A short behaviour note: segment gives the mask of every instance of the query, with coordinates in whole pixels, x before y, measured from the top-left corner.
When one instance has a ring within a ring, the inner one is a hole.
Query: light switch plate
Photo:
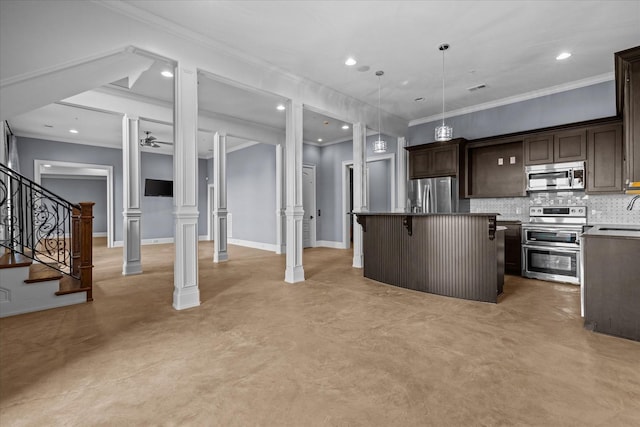
[[[511,156],[510,159],[510,164],[516,164],[516,158],[515,156]]]
[[[504,162],[503,158],[498,158],[498,165],[503,165],[504,163]]]

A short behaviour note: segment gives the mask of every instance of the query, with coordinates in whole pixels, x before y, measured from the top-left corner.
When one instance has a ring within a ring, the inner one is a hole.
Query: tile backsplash
[[[528,197],[508,198],[479,198],[470,200],[470,212],[475,213],[501,213],[497,220],[518,220],[524,222],[529,222],[529,207],[537,205],[569,206],[574,205],[587,205],[587,220],[589,224],[640,224],[640,200],[636,201],[632,210],[626,210],[633,196],[621,194],[593,195],[587,195],[583,192],[561,192],[553,193],[541,192],[534,193]]]

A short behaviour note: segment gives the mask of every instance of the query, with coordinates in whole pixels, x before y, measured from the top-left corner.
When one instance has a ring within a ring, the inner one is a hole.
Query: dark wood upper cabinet
[[[623,191],[622,180],[622,168],[623,164],[622,159],[622,123],[589,128],[587,132],[588,137],[587,148],[588,152],[586,193],[619,192]]]
[[[572,129],[553,133],[534,135],[524,138],[524,145],[525,165],[531,165],[566,162],[586,160],[586,129]]]
[[[536,135],[524,138],[524,165],[531,165],[553,163],[554,147],[553,142],[554,142],[552,133],[545,135]]]
[[[462,162],[463,157],[460,152],[465,143],[465,139],[457,139],[447,142],[439,142],[405,147],[409,154],[409,179],[415,179],[448,176],[459,177],[464,174],[464,166]]]
[[[587,154],[587,142],[586,131],[583,129],[578,129],[574,130],[569,130],[562,132],[554,133],[554,162],[556,163],[586,160]]]
[[[615,53],[616,97],[617,112],[623,119],[624,130],[623,141],[623,148],[625,156],[624,175],[625,187],[632,188],[634,181],[640,188],[640,46]]]

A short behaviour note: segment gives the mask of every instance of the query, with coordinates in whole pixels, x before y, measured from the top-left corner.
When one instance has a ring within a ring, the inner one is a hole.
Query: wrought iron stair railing
[[[88,300],[91,300],[92,275],[92,212],[93,202],[83,202],[75,205],[0,163],[0,245],[11,251],[16,252],[48,266],[79,281],[81,288],[88,288]]]

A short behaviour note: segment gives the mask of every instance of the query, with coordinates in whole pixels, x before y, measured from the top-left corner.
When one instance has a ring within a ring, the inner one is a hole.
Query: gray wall
[[[113,214],[115,231],[114,240],[119,241],[123,240],[122,233],[123,190],[122,177],[122,149],[108,148],[44,140],[18,137],[18,149],[21,173],[28,178],[33,179],[34,173],[33,168],[35,159],[97,164],[113,167],[113,178],[114,210]],[[142,239],[172,237],[174,232],[173,214],[173,202],[171,198],[147,197],[141,196],[142,218]],[[172,156],[142,152],[141,159],[142,194],[144,194],[144,178],[150,178],[172,180],[173,169]],[[200,217],[198,224],[198,233],[205,236],[207,228],[206,210],[207,164],[206,160],[199,158],[198,167],[198,196]]]
[[[227,153],[227,184],[228,212],[232,214],[232,238],[237,239],[269,244],[276,244],[276,238],[275,226],[276,216],[275,194],[276,188],[276,146],[267,144],[257,144],[247,148]]]
[[[51,176],[41,176],[41,185],[64,199],[73,203],[77,203],[85,201],[92,201],[96,204],[93,207],[93,233],[107,233],[107,181],[105,177],[81,176],[67,177],[63,178]]]
[[[122,151],[117,149],[98,147],[37,139],[18,137],[18,149],[21,173],[28,178],[33,179],[34,175],[33,167],[35,159],[97,164],[109,166],[113,166],[114,198],[113,214],[115,225],[115,240],[122,240],[122,185]]]
[[[453,127],[455,138],[475,139],[583,121],[613,116],[615,115],[615,89],[614,80],[516,103],[445,119],[446,123]],[[434,128],[439,125],[440,119],[433,122],[410,127],[407,136],[408,145],[417,145],[434,141]]]

